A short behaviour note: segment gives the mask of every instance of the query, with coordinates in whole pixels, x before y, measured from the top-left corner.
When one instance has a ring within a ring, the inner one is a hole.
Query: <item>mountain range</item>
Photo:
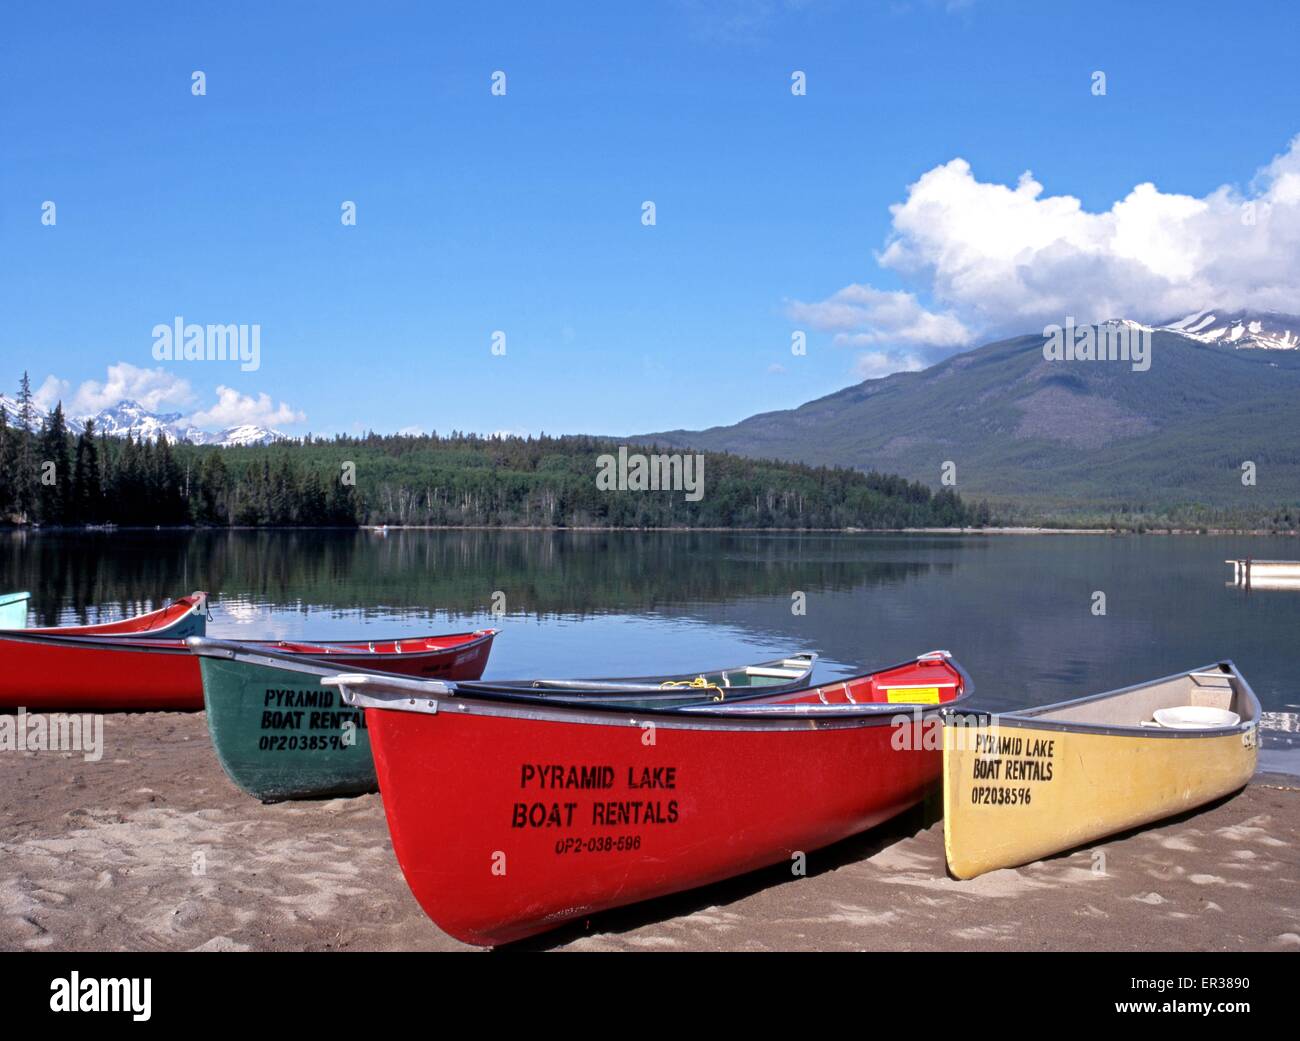
[[[1245,511],[1300,505],[1300,317],[1283,313],[1206,308],[1183,317],[1147,324],[1120,319],[1093,328],[1121,328],[1151,337],[1150,367],[1143,372],[1123,361],[1052,361],[1045,354],[1043,332],[1007,338],[950,357],[928,368],[867,380],[795,408],[759,414],[731,425],[695,430],[680,429],[632,436],[630,442],[899,474],[938,488],[948,472],[962,496],[1025,509],[1035,515],[1163,510],[1198,505]],[[134,401],[124,400],[94,415],[67,419],[69,429],[79,434],[88,418],[102,434],[221,446],[262,445],[290,439],[280,431],[248,423],[213,432],[196,427],[181,413],[154,413]],[[18,404],[0,394],[0,409],[14,425]],[[1254,463],[1255,484],[1242,483],[1244,463]],[[33,410],[38,429],[46,413]]]
[[[871,379],[791,409],[758,414],[733,425],[639,435],[629,440],[673,448],[732,452],[746,456],[898,473],[938,488],[949,462],[957,491],[965,497],[1026,506],[1038,514],[1164,509],[1195,505],[1250,511],[1300,503],[1300,316],[1206,309],[1177,320],[1149,325],[1119,321],[1151,337],[1151,363],[1147,372],[1121,361],[1050,361],[1045,355],[1043,333],[1007,338],[952,356],[928,368]],[[1243,484],[1243,463],[1254,463],[1255,484]]]
[[[185,442],[197,445],[213,445],[223,447],[269,444],[289,439],[288,435],[273,429],[253,424],[236,425],[217,432],[203,430],[189,423],[181,413],[154,413],[133,400],[123,400],[97,414],[66,418],[66,423],[71,433],[80,434],[87,420],[93,420],[96,431],[101,434],[124,437],[129,434],[136,439],[157,440],[160,436],[172,443]],[[18,402],[0,393],[0,408],[10,425],[17,424]],[[33,428],[39,429],[48,414],[43,410],[33,407]]]

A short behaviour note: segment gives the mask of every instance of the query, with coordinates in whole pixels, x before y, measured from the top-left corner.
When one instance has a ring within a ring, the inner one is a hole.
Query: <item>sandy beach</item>
[[[471,950],[441,933],[423,914],[399,874],[378,796],[263,806],[231,786],[216,761],[201,713],[105,716],[103,760],[87,763],[79,753],[10,751],[0,757],[0,950]],[[808,857],[808,876],[796,878],[784,867],[605,914],[529,943],[531,948],[589,950],[1300,950],[1300,780],[1260,774],[1248,789],[1199,812],[1037,864],[960,883],[947,877],[936,807],[924,807],[888,826]]]

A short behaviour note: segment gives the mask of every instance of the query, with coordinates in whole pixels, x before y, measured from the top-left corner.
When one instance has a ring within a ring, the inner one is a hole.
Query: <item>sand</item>
[[[88,763],[77,753],[0,752],[0,950],[470,950],[437,930],[411,897],[394,859],[379,796],[262,806],[230,785],[215,758],[202,714],[155,713],[105,716],[103,759]],[[925,807],[884,828],[810,856],[806,878],[782,866],[688,893],[607,913],[526,944],[533,948],[592,950],[1300,950],[1300,779],[1264,775],[1244,791],[1194,814],[1021,869],[998,871],[966,883],[949,879],[944,868],[941,825]]]

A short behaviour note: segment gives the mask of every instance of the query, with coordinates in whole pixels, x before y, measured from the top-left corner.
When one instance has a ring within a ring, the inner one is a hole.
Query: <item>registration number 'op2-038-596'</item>
[[[674,794],[678,785],[677,766],[629,766],[623,771],[611,765],[524,764],[519,768],[521,790],[600,793],[598,798],[516,800],[511,809],[511,829],[627,828],[678,824],[681,804]],[[641,848],[640,834],[567,836],[555,842],[556,854],[580,853],[629,852]]]

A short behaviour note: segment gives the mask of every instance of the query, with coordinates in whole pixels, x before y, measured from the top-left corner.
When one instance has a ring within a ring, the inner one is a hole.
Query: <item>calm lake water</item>
[[[0,590],[30,589],[37,625],[100,621],[143,610],[196,588],[212,593],[211,636],[230,638],[325,638],[408,636],[492,626],[501,627],[487,677],[579,676],[688,671],[808,650],[820,653],[819,680],[891,663],[937,647],[951,650],[975,678],[979,707],[998,710],[1102,691],[1230,657],[1238,663],[1269,712],[1291,714],[1278,727],[1294,724],[1300,704],[1295,655],[1300,631],[1300,591],[1233,589],[1226,557],[1296,558],[1300,547],[1293,539],[1147,536],[931,536],[582,532],[302,532],[15,534],[0,535]],[[1273,728],[1264,732],[1265,766],[1300,773],[1300,735]],[[1105,593],[1105,615],[1092,613],[1096,590]],[[791,610],[796,592],[806,597],[806,614]],[[491,613],[495,595],[506,613]]]

